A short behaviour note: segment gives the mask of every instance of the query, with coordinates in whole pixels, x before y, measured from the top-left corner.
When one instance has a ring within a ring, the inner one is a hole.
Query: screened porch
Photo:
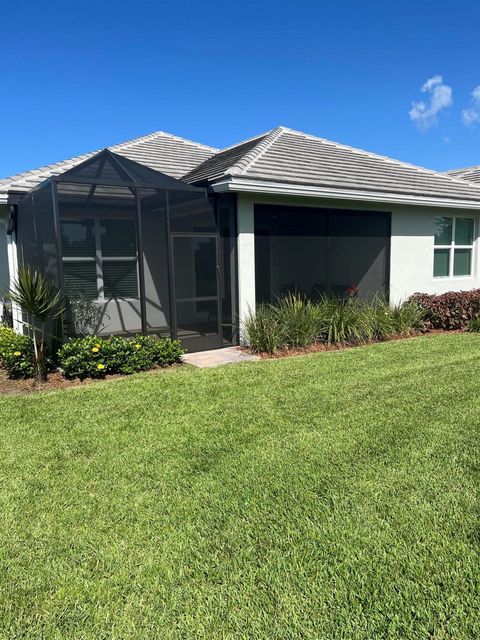
[[[82,164],[46,181],[19,202],[17,214],[18,241],[21,262],[40,268],[70,301],[82,297],[94,301],[102,311],[97,332],[108,334],[150,333],[181,338],[190,349],[214,348],[235,341],[235,289],[232,285],[235,245],[235,205],[233,199],[211,200],[204,189],[194,187],[105,149]],[[72,330],[67,313],[63,329],[67,336]]]

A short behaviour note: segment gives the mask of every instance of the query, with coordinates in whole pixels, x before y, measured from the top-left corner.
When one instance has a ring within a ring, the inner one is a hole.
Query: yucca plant
[[[43,382],[47,380],[46,349],[45,341],[48,323],[62,315],[65,309],[63,294],[54,288],[51,284],[38,270],[34,270],[27,266],[22,266],[19,271],[18,278],[9,292],[9,298],[18,305],[27,316],[29,322],[23,322],[31,331],[34,347],[34,358],[35,376],[38,382]]]

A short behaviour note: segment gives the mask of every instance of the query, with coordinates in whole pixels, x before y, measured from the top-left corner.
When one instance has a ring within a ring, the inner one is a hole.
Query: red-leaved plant
[[[415,302],[421,306],[426,312],[425,319],[426,329],[460,330],[467,329],[472,318],[480,317],[480,289],[476,289],[469,291],[449,292],[438,295],[432,295],[421,293],[415,293],[409,298],[408,302]]]
[[[345,292],[347,297],[352,298],[356,298],[358,295],[358,285],[356,284],[352,284],[347,288]]]

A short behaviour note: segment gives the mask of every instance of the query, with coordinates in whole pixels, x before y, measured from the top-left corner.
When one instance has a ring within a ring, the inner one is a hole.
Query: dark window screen
[[[390,215],[385,213],[351,211],[267,205],[256,205],[255,210],[255,253],[257,302],[272,301],[288,292],[294,292],[315,300],[322,295],[344,295],[347,289],[353,285],[357,286],[360,297],[369,298],[376,294],[387,295],[387,273]]]

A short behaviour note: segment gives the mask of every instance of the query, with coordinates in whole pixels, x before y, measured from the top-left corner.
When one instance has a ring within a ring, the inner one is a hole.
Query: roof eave
[[[227,177],[212,184],[211,188],[215,193],[236,192],[247,192],[274,195],[283,195],[325,198],[395,204],[401,204],[421,206],[434,206],[451,208],[480,210],[480,199],[477,201],[410,195],[397,193],[377,192],[336,188],[297,184]]]

